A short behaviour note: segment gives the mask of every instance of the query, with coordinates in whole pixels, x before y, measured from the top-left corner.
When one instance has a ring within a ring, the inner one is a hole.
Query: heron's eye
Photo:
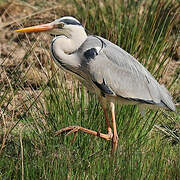
[[[57,28],[60,29],[62,29],[64,26],[64,24],[62,23],[58,24],[57,23]]]

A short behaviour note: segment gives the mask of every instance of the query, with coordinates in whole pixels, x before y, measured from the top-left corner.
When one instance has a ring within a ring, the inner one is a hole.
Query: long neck
[[[87,36],[83,28],[81,31],[72,31],[69,38],[63,35],[61,36],[59,36],[54,39],[53,40],[51,46],[52,55],[54,56],[54,59],[57,64],[57,65],[62,66],[62,65],[67,66],[71,66],[75,67],[79,66],[80,60],[77,56],[77,54],[76,53],[72,53],[74,52],[80,47],[82,43],[86,40]],[[76,33],[73,33],[74,32]]]

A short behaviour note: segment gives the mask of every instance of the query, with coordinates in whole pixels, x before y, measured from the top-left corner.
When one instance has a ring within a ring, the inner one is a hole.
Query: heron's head
[[[81,24],[78,20],[73,17],[69,16],[65,16],[65,17],[60,18],[50,23],[34,26],[21,29],[15,30],[17,32],[40,32],[44,31],[48,32],[52,35],[57,36],[62,36],[62,35],[67,37],[68,38],[72,38],[70,39],[76,38],[79,36],[87,36],[83,26]]]

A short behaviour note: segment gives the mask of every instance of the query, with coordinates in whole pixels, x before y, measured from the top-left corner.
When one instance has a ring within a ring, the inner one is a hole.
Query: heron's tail
[[[174,103],[173,102],[172,96],[170,95],[168,91],[165,87],[164,85],[160,85],[160,91],[161,97],[161,101],[164,105],[165,106],[172,111],[176,111],[176,107]]]

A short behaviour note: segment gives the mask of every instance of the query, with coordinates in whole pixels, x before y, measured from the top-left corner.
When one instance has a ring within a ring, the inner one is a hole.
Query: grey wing
[[[140,64],[137,60],[125,51],[119,47],[107,40],[100,37],[96,37],[90,36],[87,40],[82,47],[83,51],[83,58],[88,72],[93,83],[105,94],[116,96],[130,100],[141,102],[149,104],[153,104],[161,106],[165,106],[174,111],[175,107],[171,97],[165,87],[160,85],[147,70],[144,66]]]

